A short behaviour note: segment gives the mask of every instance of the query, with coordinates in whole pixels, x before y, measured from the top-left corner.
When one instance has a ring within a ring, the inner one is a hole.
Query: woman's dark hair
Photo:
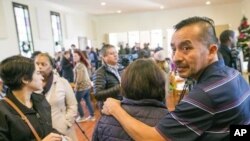
[[[64,51],[63,55],[70,54],[70,51]]]
[[[138,59],[129,65],[125,70],[122,75],[121,81],[122,95],[130,99],[136,100],[145,99],[155,99],[161,101],[163,101],[165,97],[165,77],[163,71],[157,66],[153,60],[149,59]]]
[[[40,56],[42,56],[47,58],[49,61],[49,62],[53,69],[56,68],[55,61],[48,53],[41,53],[39,54],[35,57]]]
[[[87,60],[84,56],[82,52],[79,50],[74,50],[74,53],[78,54],[80,58],[80,62],[82,62],[88,69],[89,65],[89,64]]]
[[[36,56],[40,54],[41,53],[43,52],[39,51],[34,51],[31,56],[32,57],[30,58],[34,60]]]
[[[3,60],[0,65],[0,76],[4,83],[6,85],[12,90],[18,90],[22,89],[23,85],[24,85],[22,81],[24,80],[29,81],[33,80],[32,79],[33,74],[35,70],[35,65],[32,59],[21,56],[11,56],[13,57],[9,57]]]

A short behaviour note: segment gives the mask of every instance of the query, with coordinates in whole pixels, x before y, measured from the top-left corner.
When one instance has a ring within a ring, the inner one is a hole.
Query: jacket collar
[[[17,100],[17,99],[13,94],[11,91],[12,90],[7,90],[7,92],[6,97],[10,99],[24,114],[36,114],[36,112],[33,108],[29,108],[27,107]],[[39,100],[40,99],[37,99],[32,93],[31,98],[32,103],[33,101],[33,107],[36,107],[37,103]],[[19,115],[17,112],[15,113]]]
[[[105,63],[104,62],[104,67],[106,71],[112,74],[116,77],[119,82],[120,82],[120,78],[121,80],[120,75],[118,69],[118,68],[112,68],[108,65]],[[115,72],[110,69],[116,69],[118,70],[114,70],[118,72],[117,73],[113,73]]]
[[[216,71],[219,70],[225,66],[224,61],[221,59],[219,59],[219,60],[211,64],[204,70],[200,76],[197,81],[197,83],[199,83],[207,79],[207,77],[208,77]]]
[[[166,107],[163,102],[153,99],[148,99],[134,100],[123,97],[123,101],[122,99],[121,103],[127,105],[143,106],[152,106],[166,108]]]
[[[230,52],[230,48],[226,45],[221,44],[220,49],[226,51],[226,52]]]

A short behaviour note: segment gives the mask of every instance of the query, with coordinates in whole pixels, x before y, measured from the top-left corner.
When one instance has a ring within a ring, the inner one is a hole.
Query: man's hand
[[[108,115],[112,115],[115,111],[116,109],[121,108],[121,102],[118,100],[111,98],[107,98],[107,99],[104,103],[102,111],[102,113]]]

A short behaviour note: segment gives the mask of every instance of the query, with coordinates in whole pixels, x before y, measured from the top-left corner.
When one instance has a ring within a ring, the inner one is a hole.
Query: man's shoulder
[[[214,70],[214,72],[207,75],[205,79],[204,79],[196,85],[206,92],[211,90],[214,89],[214,90],[223,89],[227,90],[230,88],[226,88],[227,86],[234,87],[235,87],[236,80],[237,82],[243,84],[247,82],[245,81],[244,80],[244,79],[238,71],[229,67],[225,66],[226,67],[219,69],[221,70]],[[239,80],[241,81],[238,81]]]
[[[102,65],[102,66],[98,68],[95,72],[95,74],[98,73],[102,73],[106,71],[107,71],[107,67],[104,65]]]

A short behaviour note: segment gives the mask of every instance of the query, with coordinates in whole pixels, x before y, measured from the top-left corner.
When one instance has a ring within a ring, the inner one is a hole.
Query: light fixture
[[[164,9],[165,7],[164,6],[160,6],[160,9]]]
[[[210,1],[206,1],[206,5],[210,5],[212,3]]]
[[[101,2],[101,5],[104,6],[106,5],[106,2]]]
[[[121,10],[117,10],[117,13],[122,13],[122,11]]]

